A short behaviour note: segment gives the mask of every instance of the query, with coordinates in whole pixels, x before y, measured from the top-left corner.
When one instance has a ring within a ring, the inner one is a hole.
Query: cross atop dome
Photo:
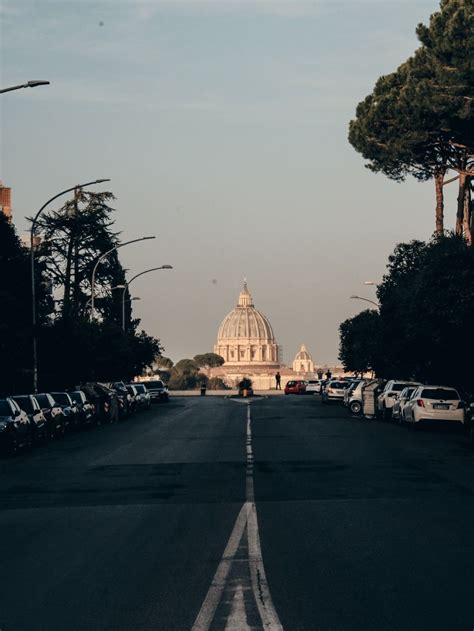
[[[243,287],[240,293],[238,303],[238,307],[254,307],[252,296],[247,286],[247,281],[245,277]]]

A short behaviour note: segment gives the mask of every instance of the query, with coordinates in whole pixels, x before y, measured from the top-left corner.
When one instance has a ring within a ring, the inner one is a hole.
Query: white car
[[[465,406],[458,392],[454,388],[442,386],[430,385],[425,385],[415,389],[405,406],[402,413],[402,421],[409,423],[418,423],[422,421],[445,421],[456,422],[464,424],[465,420]]]
[[[401,381],[395,380],[389,380],[385,386],[384,389],[377,399],[377,413],[385,420],[390,420],[392,415],[392,409],[395,401],[403,390],[407,387],[419,386],[422,385],[418,382]]]
[[[345,390],[349,387],[350,383],[349,381],[336,379],[328,382],[325,387],[322,394],[322,402],[327,403],[330,401],[343,401],[344,397]]]
[[[306,385],[306,393],[320,394],[321,390],[321,386],[322,380],[307,380]]]
[[[396,399],[392,408],[392,419],[396,420],[400,423],[402,422],[402,418],[403,410],[408,401],[415,390],[415,386],[411,386],[402,390],[399,395]]]

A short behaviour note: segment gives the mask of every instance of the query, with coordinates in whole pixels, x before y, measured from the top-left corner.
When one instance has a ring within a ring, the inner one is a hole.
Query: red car
[[[291,394],[304,394],[306,390],[306,382],[303,380],[290,380],[286,385],[284,391],[286,395]]]

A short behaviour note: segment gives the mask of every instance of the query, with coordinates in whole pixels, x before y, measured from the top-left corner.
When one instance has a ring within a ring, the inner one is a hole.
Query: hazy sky
[[[335,362],[338,352],[338,324],[365,307],[363,302],[348,299],[352,293],[374,298],[373,288],[363,286],[363,281],[381,279],[388,255],[398,241],[429,237],[434,227],[434,186],[410,181],[401,185],[369,172],[347,141],[347,127],[358,102],[371,91],[376,78],[392,71],[418,47],[414,28],[439,7],[435,0],[318,0],[220,0],[216,2],[140,0],[1,0],[1,82],[4,87],[32,79],[49,79],[52,85],[1,95],[1,180],[13,189],[14,220],[20,232],[26,228],[25,218],[59,190],[102,176],[113,179],[108,188],[116,194],[116,220],[124,240],[156,233],[158,240],[123,248],[121,258],[130,275],[158,265],[172,264],[176,269],[144,276],[131,286],[136,314],[148,332],[159,337],[173,360],[212,350],[220,320],[234,307],[245,275],[257,307],[269,317],[288,363],[304,341],[317,362]],[[455,189],[448,193],[448,225],[453,225]]]

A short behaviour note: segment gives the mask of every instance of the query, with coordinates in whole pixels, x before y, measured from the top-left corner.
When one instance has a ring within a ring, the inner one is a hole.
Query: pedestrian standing
[[[275,376],[276,386],[277,391],[278,389],[281,390],[281,376],[279,372],[280,371],[278,371]]]

